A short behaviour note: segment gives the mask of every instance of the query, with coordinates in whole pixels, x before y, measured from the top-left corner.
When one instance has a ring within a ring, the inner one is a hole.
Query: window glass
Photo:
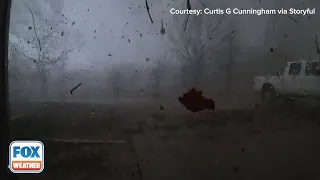
[[[315,76],[320,75],[319,72],[319,62],[308,62],[306,66],[305,73],[307,76]]]
[[[299,63],[292,63],[290,64],[289,75],[299,75],[301,70],[301,62],[297,62]]]

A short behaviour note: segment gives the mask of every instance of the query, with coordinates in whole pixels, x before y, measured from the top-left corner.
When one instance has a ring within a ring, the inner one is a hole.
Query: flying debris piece
[[[150,13],[150,9],[148,3],[148,2],[149,1],[145,0],[145,3],[146,7],[150,20],[152,24],[154,23]]]
[[[73,93],[76,89],[82,85],[82,83],[79,83],[79,84],[75,86],[75,87],[70,90],[70,94],[74,94]]]
[[[160,32],[163,36],[166,32],[166,31],[163,25],[163,20],[161,18],[161,28]]]
[[[293,22],[298,23],[298,21],[291,16],[288,16]]]
[[[205,110],[205,109],[214,111],[215,109],[215,102],[211,99],[206,98],[203,96],[202,95],[202,91],[198,91],[194,88],[193,88],[187,92],[183,94],[183,96],[178,98],[179,102],[185,106],[187,110],[189,110],[194,113],[197,112]]]
[[[164,109],[165,108],[161,105],[163,104],[160,104],[160,110],[163,111]]]

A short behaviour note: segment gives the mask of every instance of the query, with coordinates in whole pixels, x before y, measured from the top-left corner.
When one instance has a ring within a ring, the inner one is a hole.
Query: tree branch
[[[46,43],[47,44],[49,38],[53,36],[53,31],[51,31],[51,32],[46,34],[46,35],[42,37],[42,45],[44,45],[44,47]]]
[[[188,48],[190,44],[191,37],[190,36],[185,39],[187,39],[185,43],[184,42],[180,42],[185,38],[181,36],[180,36],[177,38],[175,38],[170,32],[168,35],[169,41],[171,41],[175,47],[171,50],[175,51],[180,54],[185,61],[189,61],[191,58],[190,54],[188,50],[190,48]],[[181,34],[182,33],[178,34],[181,35]]]
[[[198,0],[203,7],[207,8],[207,6],[200,0]]]
[[[184,31],[188,30],[187,29],[188,24],[190,15],[188,13],[187,18],[185,22]],[[187,0],[187,9],[190,10],[191,10],[190,0]]]
[[[72,50],[68,49],[70,50],[66,50],[61,53],[55,60],[47,62],[49,63],[47,64],[54,64],[61,60],[63,56],[64,57],[67,56],[69,52],[72,52]]]
[[[33,26],[36,38],[38,42],[39,46],[39,50],[42,51],[41,44],[41,43],[38,37],[35,25],[34,16],[32,11],[30,7],[29,9],[32,16]]]
[[[175,51],[181,55],[185,60],[185,61],[189,61],[189,58],[182,52],[180,52],[182,51],[177,49],[173,49],[171,50]]]

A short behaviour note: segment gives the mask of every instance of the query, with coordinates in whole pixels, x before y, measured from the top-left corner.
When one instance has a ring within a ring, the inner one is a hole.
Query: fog
[[[150,15],[155,23],[150,22],[144,1],[133,3],[123,0],[108,2],[100,0],[90,1],[39,1],[13,0],[10,27],[10,67],[10,101],[97,101],[102,102],[110,100],[115,97],[124,99],[148,99],[161,98],[174,99],[185,90],[192,87],[200,88],[206,94],[211,97],[219,97],[219,101],[231,104],[235,101],[242,102],[251,97],[252,76],[258,75],[272,74],[283,70],[285,62],[300,59],[317,59],[315,39],[319,26],[316,22],[319,15],[266,15],[210,15],[190,16],[186,32],[183,28],[187,15],[171,15],[169,11],[172,7],[179,8],[186,6],[186,1],[159,1],[149,0]],[[204,7],[225,9],[229,7],[277,9],[286,8],[307,8],[318,7],[320,3],[316,1],[261,1],[247,0],[239,2],[234,0],[220,1],[201,1],[193,0],[190,5],[194,8],[203,9]],[[31,11],[33,11],[36,30],[43,47],[40,54],[38,42],[33,27]],[[79,83],[83,84],[71,95],[69,90]],[[188,46],[189,50],[182,50]],[[42,60],[47,58],[51,60]]]

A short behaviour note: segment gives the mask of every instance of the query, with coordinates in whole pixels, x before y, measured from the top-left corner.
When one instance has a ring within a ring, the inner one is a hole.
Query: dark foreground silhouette
[[[37,102],[11,104],[12,117],[18,117],[11,121],[10,120],[12,139],[32,139],[41,140],[45,145],[45,168],[42,174],[17,174],[23,180],[99,180],[103,179],[114,180],[187,180],[199,179],[204,180],[236,180],[240,179],[267,180],[302,180],[319,180],[320,158],[320,122],[318,117],[320,106],[308,107],[299,102],[293,106],[282,102],[276,103],[271,106],[262,106],[254,110],[221,110],[217,108],[214,113],[200,113],[196,115],[192,115],[183,108],[177,108],[178,101],[174,102],[162,102],[163,110],[159,109],[159,103],[150,99],[150,103],[145,101],[119,104],[63,103],[49,102],[45,105]],[[126,143],[114,143],[118,141]]]
[[[178,98],[180,103],[184,105],[186,108],[187,109],[195,113],[196,112],[202,111],[207,109],[208,110],[215,110],[215,102],[211,99],[206,98],[203,96],[202,95],[202,91],[198,91],[194,88],[188,91],[189,92],[183,94],[183,96]]]

